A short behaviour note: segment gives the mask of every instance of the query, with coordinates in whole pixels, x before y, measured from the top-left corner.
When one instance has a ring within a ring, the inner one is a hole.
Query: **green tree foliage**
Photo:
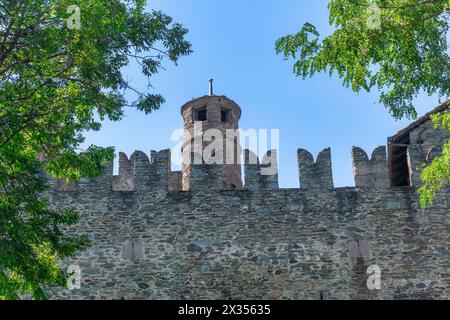
[[[277,54],[283,54],[285,59],[295,58],[294,73],[304,78],[310,77],[319,72],[327,72],[331,75],[335,73],[343,80],[343,85],[357,92],[375,90],[379,91],[379,100],[396,119],[418,117],[412,101],[421,92],[447,99],[450,95],[450,58],[448,52],[448,37],[450,14],[450,0],[330,0],[328,6],[330,14],[329,23],[335,27],[334,33],[322,38],[314,25],[306,22],[298,33],[280,38],[276,43]],[[422,178],[425,184],[421,191],[422,204],[432,201],[437,190],[448,184],[450,167],[447,144],[441,157],[436,158],[431,166],[423,171]],[[435,123],[445,127],[448,118],[435,118]]]
[[[422,90],[430,95],[437,94],[446,98],[450,92],[450,61],[448,53],[447,33],[449,28],[450,6],[449,0],[330,0],[328,7],[330,12],[330,24],[335,27],[335,31],[322,39],[315,26],[306,22],[297,34],[284,36],[276,42],[276,51],[283,54],[286,59],[291,57],[297,60],[294,66],[294,72],[304,78],[312,76],[317,72],[329,71],[330,75],[336,72],[346,87],[350,87],[355,91],[377,89],[380,93],[380,102],[386,106],[395,118],[409,117],[414,118],[416,114],[412,101]]]
[[[79,147],[83,141],[83,131],[100,129],[100,120],[119,121],[128,106],[148,113],[160,107],[165,99],[153,91],[149,81],[147,93],[138,91],[122,77],[121,70],[134,60],[142,66],[142,73],[149,78],[160,70],[163,60],[177,62],[179,58],[191,52],[191,45],[185,39],[187,30],[164,13],[157,11],[145,12],[146,0],[0,0],[0,298],[13,299],[30,292],[37,299],[45,298],[45,287],[50,286],[65,286],[66,275],[57,262],[89,244],[86,236],[70,237],[63,233],[64,227],[75,224],[80,219],[80,213],[73,209],[65,210],[50,207],[43,195],[47,187],[42,169],[56,177],[70,180],[102,174],[104,165],[114,157],[114,149],[92,146],[80,153]],[[129,102],[125,97],[130,91],[137,96],[136,100]]]
[[[449,139],[443,147],[442,155],[435,158],[429,166],[423,168],[421,175],[421,180],[423,184],[419,189],[420,199],[422,207],[424,208],[433,203],[438,192],[445,186],[450,184],[450,141]],[[439,128],[450,131],[450,109],[441,114],[436,114],[431,117],[434,124],[435,128]]]

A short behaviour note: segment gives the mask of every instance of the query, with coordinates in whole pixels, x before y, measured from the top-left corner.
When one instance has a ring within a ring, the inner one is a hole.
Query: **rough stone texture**
[[[173,171],[175,172],[171,172],[169,178],[169,183],[168,190],[171,191],[182,191],[182,172],[180,171]]]
[[[450,133],[446,130],[439,130],[435,129],[432,121],[428,120],[421,125],[414,129],[410,131],[409,135],[410,139],[410,144],[420,147],[420,149],[425,156],[429,153],[430,149],[437,146],[442,146],[450,137]]]
[[[244,152],[245,161],[244,162],[245,184],[245,189],[254,191],[257,190],[274,190],[279,188],[278,179],[277,154],[277,150],[272,150],[267,152],[264,157],[261,164],[256,154],[251,151],[246,149]],[[273,169],[275,172],[274,174]]]
[[[223,167],[219,165],[191,165],[190,172],[189,182],[190,182],[189,190],[196,191],[222,190],[224,189],[223,178]]]
[[[355,187],[390,187],[388,166],[385,146],[380,146],[374,150],[370,160],[369,159],[365,151],[358,147],[353,147],[352,153],[353,163],[353,169],[355,180]]]
[[[67,183],[65,179],[61,179],[53,182],[56,190],[62,192],[74,192],[78,190],[79,186],[78,187],[78,182],[68,183]]]
[[[125,154],[120,155],[119,176],[113,176],[112,162],[105,170],[105,175],[91,180],[83,179],[74,184],[51,180],[48,195],[51,204],[59,208],[74,206],[85,215],[79,224],[67,230],[69,234],[87,234],[93,245],[73,258],[62,261],[64,267],[75,264],[81,268],[81,289],[69,290],[49,288],[50,297],[57,299],[449,299],[449,187],[440,194],[435,204],[424,212],[420,210],[416,186],[420,183],[416,169],[437,155],[445,139],[430,131],[428,125],[411,133],[412,138],[421,136],[422,150],[412,144],[407,152],[408,168],[414,179],[413,187],[389,187],[385,147],[376,148],[370,160],[361,148],[352,149],[356,188],[333,188],[330,149],[323,150],[315,163],[310,153],[303,149],[298,152],[301,189],[278,189],[277,151],[269,151],[261,162],[253,152],[245,151],[245,190],[229,190],[229,183],[240,181],[240,166],[200,165],[185,165],[182,172],[170,172],[170,151],[151,152],[150,157],[138,150],[128,159]],[[189,129],[195,108],[208,105],[208,126],[221,125],[217,123],[219,106],[230,106],[233,111],[230,127],[236,127],[240,114],[240,108],[224,97],[211,96],[198,99],[182,108],[185,123]],[[381,290],[367,289],[367,269],[377,265],[381,271]],[[184,149],[182,154],[195,157],[191,150]]]
[[[132,158],[143,177],[134,178],[134,191],[122,192],[112,191],[112,175],[81,181],[77,190],[69,192],[51,191],[49,197],[54,206],[63,207],[72,205],[83,211],[84,219],[67,232],[88,234],[93,245],[73,259],[64,260],[63,265],[78,264],[81,269],[82,288],[69,291],[58,289],[49,290],[53,299],[309,299],[319,299],[321,295],[326,299],[449,299],[448,253],[449,235],[448,204],[450,190],[446,190],[436,204],[424,213],[420,211],[416,191],[412,187],[311,189],[281,189],[267,188],[256,170],[253,178],[248,177],[250,170],[246,169],[246,181],[254,181],[251,189],[235,191],[220,190],[220,183],[209,185],[221,178],[222,170],[216,166],[194,166],[191,171],[191,184],[189,192],[168,192],[167,172],[170,165],[167,160],[167,152],[153,153],[152,163],[138,151]],[[381,290],[368,290],[366,269],[373,264],[381,268]]]
[[[302,149],[298,149],[297,155],[298,157],[298,167],[300,182],[300,187],[305,189],[312,188],[333,188],[332,166],[331,159],[331,150],[332,149],[328,148],[319,153],[319,154],[315,163],[313,157],[307,150]]]
[[[129,160],[126,154],[119,152],[119,172],[118,176],[114,176],[113,181],[113,191],[132,191],[134,188],[134,158]]]
[[[414,146],[411,146],[407,148],[407,153],[408,169],[410,185],[413,186],[417,186],[421,185],[421,181],[420,178],[421,172],[420,167],[421,169],[422,164],[426,163],[426,160],[424,154],[418,148]]]
[[[420,126],[414,129],[409,133],[410,145],[407,150],[407,156],[409,176],[410,186],[418,186],[421,184],[420,175],[421,168],[423,164],[429,165],[435,157],[440,155],[442,152],[442,147],[450,138],[450,133],[446,130],[435,129],[431,120],[429,120]]]

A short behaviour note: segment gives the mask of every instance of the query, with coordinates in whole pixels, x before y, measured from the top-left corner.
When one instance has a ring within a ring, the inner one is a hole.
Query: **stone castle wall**
[[[364,151],[355,147],[353,154],[356,188],[333,188],[330,153],[327,149],[315,161],[306,150],[298,150],[301,189],[278,189],[278,175],[260,175],[267,161],[244,165],[245,190],[223,191],[223,170],[218,166],[197,165],[190,168],[190,191],[173,191],[179,183],[179,173],[171,177],[169,151],[152,152],[150,157],[137,151],[129,158],[121,154],[119,176],[113,176],[111,164],[104,176],[90,180],[82,180],[70,186],[54,182],[49,195],[52,204],[60,208],[72,205],[83,211],[84,219],[68,232],[88,234],[93,244],[75,258],[64,261],[63,265],[76,264],[81,268],[81,289],[69,290],[51,289],[51,296],[56,299],[326,299],[448,299],[450,286],[448,270],[449,190],[444,192],[436,204],[423,213],[419,208],[415,187],[388,187],[385,180],[387,167],[384,149],[378,148],[370,159]],[[367,290],[367,267],[377,265],[381,271],[381,290]],[[246,159],[254,155],[246,151]],[[266,157],[277,155],[272,151]]]

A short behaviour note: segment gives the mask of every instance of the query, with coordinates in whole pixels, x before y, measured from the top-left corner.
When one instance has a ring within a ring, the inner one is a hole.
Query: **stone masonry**
[[[199,165],[209,160],[212,164],[216,158],[222,164],[224,189],[240,190],[243,186],[241,178],[241,166],[237,160],[241,155],[241,149],[239,143],[239,135],[237,129],[239,129],[239,120],[241,116],[241,108],[233,101],[224,96],[205,96],[186,103],[181,109],[185,130],[182,154],[183,154],[182,185],[184,191],[189,190],[189,184],[191,165]],[[217,137],[212,130],[215,130],[223,139],[221,147],[221,154],[209,154],[205,155],[205,150]],[[231,144],[232,152],[230,152],[231,164],[227,160],[227,143]],[[227,135],[227,130],[232,130],[235,134],[232,136]],[[211,134],[210,138],[204,136],[208,129]],[[199,130],[195,130],[195,125],[200,126]]]
[[[63,266],[78,265],[81,271],[81,288],[72,290],[49,288],[52,299],[448,299],[450,286],[449,267],[449,206],[450,188],[440,194],[436,203],[424,212],[420,209],[415,185],[390,187],[386,147],[378,147],[370,159],[360,147],[352,150],[356,187],[334,188],[331,170],[331,152],[328,148],[315,159],[305,150],[298,150],[299,189],[279,189],[277,173],[269,176],[260,174],[269,159],[276,159],[276,150],[270,151],[262,161],[248,161],[257,156],[250,151],[244,150],[244,166],[245,183],[232,191],[226,184],[228,171],[221,165],[192,165],[180,172],[171,172],[170,154],[168,150],[147,154],[138,151],[129,157],[120,154],[119,174],[114,177],[112,164],[106,168],[105,175],[68,186],[53,180],[48,196],[52,204],[60,208],[71,206],[78,208],[84,216],[81,222],[66,232],[88,234],[93,244],[74,258],[62,262]],[[381,272],[381,289],[369,290],[366,284],[369,266],[377,266]],[[443,134],[438,130],[434,130],[435,136]]]

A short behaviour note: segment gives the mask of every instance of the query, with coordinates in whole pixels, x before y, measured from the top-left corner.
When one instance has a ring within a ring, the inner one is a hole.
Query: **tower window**
[[[207,109],[205,108],[202,109],[197,111],[197,113],[196,120],[199,121],[206,121],[207,119]]]
[[[222,110],[221,113],[221,121],[224,122],[231,122],[231,111],[229,110]]]

